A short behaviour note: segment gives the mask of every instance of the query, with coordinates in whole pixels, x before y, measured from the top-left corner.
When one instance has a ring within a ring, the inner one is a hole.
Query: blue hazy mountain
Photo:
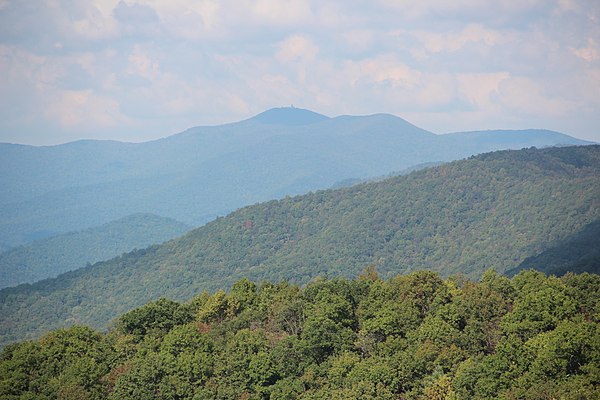
[[[306,125],[330,119],[327,116],[308,110],[296,108],[292,107],[286,108],[274,108],[261,113],[252,118],[254,120],[264,124],[289,126],[302,125]]]
[[[23,283],[29,283],[43,279],[53,277],[65,272],[83,267],[87,264],[109,259],[138,248],[144,248],[152,244],[160,243],[180,235],[192,228],[175,220],[150,214],[135,214],[99,226],[80,231],[63,234],[38,240],[31,243],[13,248],[0,254],[0,288],[17,285]]]
[[[587,143],[556,132],[540,130],[471,132],[437,135],[417,127],[398,117],[386,114],[328,117],[311,111],[290,107],[271,109],[245,121],[217,126],[196,127],[163,139],[142,143],[84,140],[61,145],[40,147],[0,143],[0,242],[3,248],[16,246],[47,236],[89,228],[136,213],[150,213],[175,219],[191,225],[198,225],[245,205],[326,188],[348,179],[365,179],[381,176],[427,162],[449,161],[492,150],[579,144]]]

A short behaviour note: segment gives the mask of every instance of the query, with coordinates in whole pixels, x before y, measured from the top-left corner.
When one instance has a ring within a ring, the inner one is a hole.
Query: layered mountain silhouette
[[[326,188],[349,179],[362,179],[379,176],[427,162],[449,161],[492,150],[579,144],[584,142],[560,133],[540,130],[471,132],[437,135],[417,127],[398,117],[385,114],[366,116],[343,116],[332,118],[303,109],[288,107],[272,109],[242,122],[210,127],[197,127],[163,139],[139,144],[108,141],[80,141],[54,146],[38,147],[0,143],[0,248],[7,248],[52,235],[89,228],[136,213],[149,213],[171,218],[196,226],[245,205]]]
[[[305,283],[319,276],[355,276],[367,266],[375,266],[383,277],[425,269],[437,271],[444,275],[461,274],[476,279],[490,267],[503,274],[528,259],[576,238],[580,246],[595,245],[597,240],[581,239],[594,234],[600,214],[600,146],[569,147],[492,152],[380,181],[271,201],[243,208],[194,230],[179,238],[33,284],[0,290],[0,344],[36,336],[48,330],[75,324],[85,324],[104,329],[118,314],[161,297],[186,301],[202,291],[223,289],[243,278],[276,282],[282,280]]]

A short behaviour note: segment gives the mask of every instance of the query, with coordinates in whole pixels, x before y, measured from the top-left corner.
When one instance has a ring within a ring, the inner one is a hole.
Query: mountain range
[[[446,276],[462,274],[475,279],[491,267],[501,274],[517,267],[526,260],[575,241],[580,244],[600,218],[600,145],[492,152],[418,171],[406,175],[335,190],[319,191],[296,197],[287,197],[243,208],[225,217],[221,217],[176,239],[30,285],[0,290],[0,334],[2,343],[34,337],[50,329],[82,323],[103,329],[119,314],[163,296],[178,300],[189,299],[203,290],[223,289],[242,278],[257,280],[287,280],[302,284],[318,276],[355,276],[367,266],[374,266],[383,277],[425,269],[437,271]],[[591,246],[582,246],[577,255],[591,261],[595,257],[593,242]],[[562,265],[551,267],[556,274],[570,270],[573,258],[567,258]],[[588,263],[591,272],[597,272],[597,263]]]
[[[349,179],[365,179],[384,175],[418,164],[453,160],[488,151],[536,146],[574,145],[588,143],[556,132],[541,130],[468,132],[437,135],[417,127],[398,117],[386,114],[328,117],[311,111],[295,108],[275,108],[240,122],[216,126],[191,128],[181,133],[158,140],[142,143],[85,140],[60,145],[40,147],[0,143],[0,241],[0,250],[58,234],[90,228],[136,213],[150,213],[197,226],[245,205],[326,188]]]

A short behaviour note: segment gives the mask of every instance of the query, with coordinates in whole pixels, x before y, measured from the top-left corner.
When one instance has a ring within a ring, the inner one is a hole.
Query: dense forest
[[[458,275],[444,280],[435,272],[421,271],[382,280],[371,266],[356,279],[317,279],[302,288],[290,283],[253,282],[246,279],[236,282],[229,292],[201,293],[183,304],[162,298],[120,316],[106,334],[81,325],[50,332],[40,339],[9,345],[0,356],[0,398],[5,399],[274,399],[599,399],[600,395],[600,276],[593,274],[567,274],[559,278],[530,270],[520,272],[511,279],[489,270],[476,283]]]
[[[76,232],[72,232],[38,240],[28,244],[14,248],[0,254],[0,288],[14,286],[23,283],[29,283],[55,276],[68,271],[83,267],[87,264],[109,259],[138,248],[144,248],[150,245],[166,241],[189,231],[191,227],[172,219],[142,213],[128,216],[99,226]]]
[[[381,181],[273,201],[241,209],[167,243],[134,252],[44,281],[0,290],[0,343],[38,337],[49,330],[81,323],[102,330],[115,316],[163,296],[183,302],[203,290],[226,289],[239,279],[288,281],[302,285],[317,276],[354,277],[369,264],[375,265],[384,278],[423,269],[438,271],[444,278],[458,272],[475,279],[490,267],[501,273],[517,267],[525,260],[568,242],[600,218],[600,145],[493,152]],[[559,275],[573,268],[568,259],[553,271]],[[591,252],[589,259],[594,260],[594,245],[578,250],[579,256]],[[577,270],[597,271],[598,264],[592,262]]]
[[[507,271],[507,275],[513,275],[524,269],[529,269],[533,268],[542,271],[548,275],[552,274],[559,275],[563,274],[567,271],[576,272],[582,272],[586,271],[591,272],[600,273],[600,220],[597,220],[585,226],[581,230],[569,238],[535,256],[526,258],[518,267]]]

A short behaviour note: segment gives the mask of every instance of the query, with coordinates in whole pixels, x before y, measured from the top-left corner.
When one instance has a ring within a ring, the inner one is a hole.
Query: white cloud
[[[117,23],[111,17],[107,17],[99,14],[93,16],[89,16],[72,22],[73,34],[84,39],[92,39],[94,40],[115,38],[118,32],[117,27]]]
[[[510,78],[510,74],[506,72],[500,72],[496,73],[486,73],[464,74],[459,74],[457,77],[459,87],[460,95],[472,105],[475,110],[479,111],[487,109],[491,109],[495,107],[494,101],[497,97],[499,93],[501,83]]]
[[[501,81],[498,89],[499,95],[499,99],[502,103],[507,111],[511,110],[516,113],[523,114],[530,114],[536,116],[558,117],[567,115],[570,111],[574,111],[575,104],[568,100],[563,98],[559,98],[548,95],[543,84],[538,83],[531,79],[523,77],[511,77]]]
[[[459,18],[465,20],[473,20],[477,19],[482,20],[504,21],[521,14],[529,12],[547,4],[546,0],[524,0],[520,1],[508,0],[498,0],[494,1],[486,0],[462,0],[446,1],[432,0],[410,1],[386,0],[375,0],[379,3],[409,18],[414,19],[424,18],[432,15],[442,20],[454,19]]]
[[[254,15],[260,20],[274,25],[294,25],[308,21],[312,16],[310,2],[306,0],[257,0],[252,2],[253,4],[252,10]]]
[[[595,68],[588,68],[577,75],[571,77],[568,81],[564,83],[565,86],[561,87],[563,93],[568,91],[570,100],[579,102],[578,106],[578,110],[585,111],[597,115],[600,119],[600,96],[598,95],[600,92],[600,67],[596,66]],[[597,139],[600,143],[600,138]]]
[[[319,100],[333,106],[337,100],[338,106],[349,112],[367,113],[386,112],[401,114],[410,110],[437,110],[447,108],[457,99],[457,84],[455,78],[449,73],[432,73],[420,71],[412,68],[393,55],[389,54],[381,56],[355,61],[348,60],[339,64],[332,63],[322,67],[319,72],[324,78],[318,82],[320,90],[318,94]],[[337,96],[329,96],[328,92],[337,93]]]
[[[341,34],[341,38],[344,42],[345,47],[349,49],[351,52],[360,51],[365,51],[373,47],[374,47],[376,38],[375,39],[375,34],[372,30],[364,29],[350,29],[352,30],[345,31]]]
[[[116,100],[103,96],[96,95],[89,90],[83,91],[62,91],[55,94],[53,100],[46,105],[44,113],[47,118],[58,121],[62,127],[69,129],[85,127],[92,124],[99,128],[113,128],[126,123],[126,119],[121,114],[119,110],[119,105]]]
[[[444,52],[455,52],[461,49],[471,43],[481,43],[486,46],[490,47],[511,40],[510,35],[505,32],[501,33],[493,30],[487,29],[480,24],[469,24],[458,32],[446,32],[442,33],[426,31],[420,31],[412,32],[429,52],[435,53]]]
[[[557,3],[555,12],[559,13],[566,12],[574,11],[578,10],[580,5],[578,1],[574,0],[558,0]]]
[[[140,45],[135,45],[132,52],[128,57],[128,67],[126,71],[127,73],[139,76],[150,80],[158,78],[160,67],[158,62],[145,53]]]
[[[587,42],[587,46],[582,48],[571,48],[571,51],[579,58],[584,60],[588,62],[592,62],[600,59],[600,48],[593,38],[588,38]]]
[[[277,52],[276,56],[278,60],[285,63],[301,61],[314,61],[319,51],[318,47],[309,37],[298,35],[290,36],[280,43],[278,52]]]
[[[95,53],[90,52],[86,52],[73,56],[73,62],[80,66],[84,70],[89,73],[92,78],[97,74],[96,65],[97,58]]]
[[[225,32],[219,32],[219,29],[227,28],[223,26],[222,13],[226,12],[221,5],[225,3],[215,0],[201,0],[197,1],[177,0],[168,1],[160,0],[154,0],[148,2],[157,13],[161,22],[168,31],[175,36],[189,40],[197,40],[213,36],[221,36]]]

